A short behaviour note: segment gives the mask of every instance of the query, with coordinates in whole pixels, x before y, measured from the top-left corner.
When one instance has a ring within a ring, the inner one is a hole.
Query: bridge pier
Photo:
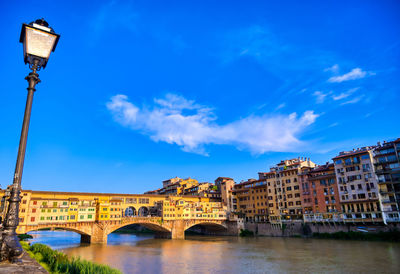
[[[98,225],[97,224],[93,224],[92,234],[90,237],[90,243],[99,244],[107,244],[107,237],[108,235],[104,229]]]
[[[174,239],[185,239],[185,232],[184,234],[185,228],[185,224],[183,220],[176,220],[172,223],[171,238]]]

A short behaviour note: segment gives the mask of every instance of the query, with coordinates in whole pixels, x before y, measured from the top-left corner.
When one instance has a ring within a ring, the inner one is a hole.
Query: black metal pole
[[[38,70],[38,62],[36,59],[32,67],[32,72],[25,78],[29,84],[24,117],[23,122],[16,165],[10,198],[8,200],[8,206],[7,211],[3,225],[3,229],[1,237],[0,257],[1,261],[7,260],[7,259],[14,263],[20,262],[20,257],[23,251],[18,239],[16,232],[16,229],[19,223],[19,207],[21,200],[20,196],[21,188],[21,181],[23,170],[26,147],[33,99],[36,84],[40,82],[39,76],[36,71]]]

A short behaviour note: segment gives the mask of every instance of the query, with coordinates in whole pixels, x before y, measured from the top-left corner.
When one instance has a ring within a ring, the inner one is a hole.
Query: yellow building
[[[96,220],[100,221],[109,220],[110,218],[110,201],[109,197],[100,197],[97,199],[96,210]]]
[[[27,190],[21,192],[22,200],[19,215],[21,221],[17,229],[17,233],[24,233],[28,226],[39,226],[43,228],[48,224],[53,226],[58,224],[90,222],[113,221],[119,221],[123,218],[130,217],[161,217],[166,220],[187,219],[199,219],[222,220],[226,219],[226,213],[221,202],[216,202],[212,199],[206,197],[184,196],[148,195],[122,194],[84,193],[34,191]],[[0,215],[3,219],[6,213],[6,197],[3,196]],[[5,194],[5,190],[0,192]]]
[[[96,217],[96,201],[94,200],[81,200],[83,201],[79,201],[78,214],[78,216],[77,221],[82,222],[86,222],[95,221]]]
[[[33,197],[31,200],[32,210],[36,210],[34,209],[35,201],[39,208],[40,212],[38,218],[38,224],[45,223],[54,223],[66,221],[69,221],[70,217],[69,216],[69,208],[70,202],[66,199],[55,199],[57,198],[49,199],[42,199]],[[31,219],[30,225],[34,223]]]
[[[68,214],[67,221],[70,222],[77,222],[78,220],[78,215],[79,199],[77,198],[71,198],[69,199],[70,205],[68,210]]]
[[[221,202],[213,202],[206,198],[186,198],[170,197],[164,201],[163,206],[163,219],[167,220],[186,219],[226,219],[226,213]]]
[[[199,183],[196,179],[188,178],[187,179],[183,179],[178,182],[177,193],[175,194],[179,195],[183,195],[185,190],[185,189],[190,188],[194,186],[198,186],[199,184]]]
[[[123,198],[117,197],[113,197],[110,201],[110,220],[119,220],[122,218],[123,212],[122,206]]]

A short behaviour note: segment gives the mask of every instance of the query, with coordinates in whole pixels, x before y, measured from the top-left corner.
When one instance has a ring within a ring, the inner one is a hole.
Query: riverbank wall
[[[267,223],[244,223],[243,227],[248,230],[259,236],[283,237],[304,236],[310,236],[314,233],[325,233],[348,232],[358,232],[362,231],[375,232],[387,232],[395,230],[400,228],[394,224],[385,225],[369,224],[348,224],[326,223],[306,223],[298,222],[296,223],[273,224]]]
[[[349,232],[370,232],[374,233],[383,232],[387,232],[395,230],[400,230],[400,225],[392,224],[387,225],[377,224],[351,224],[329,223],[308,223],[298,222],[278,224],[264,223],[258,223],[244,222],[241,220],[237,221],[231,221],[226,223],[226,229],[223,230],[219,229],[212,229],[206,226],[205,227],[199,226],[194,228],[192,231],[198,234],[220,236],[237,236],[242,229],[251,231],[257,236],[284,237],[293,237],[300,236],[304,237],[311,236],[315,233],[326,233]]]

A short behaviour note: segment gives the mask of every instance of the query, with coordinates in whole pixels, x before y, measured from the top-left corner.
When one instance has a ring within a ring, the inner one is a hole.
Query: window
[[[342,164],[342,160],[336,160],[335,163],[337,165]]]
[[[53,206],[56,207],[57,207],[57,202],[53,202]]]
[[[33,205],[37,205],[37,201],[33,201]]]
[[[44,216],[41,216],[40,219],[42,222],[44,220]]]
[[[35,221],[35,217],[31,217],[31,222],[34,222]]]
[[[81,220],[84,219],[84,215],[80,215],[80,218]]]
[[[32,213],[36,213],[36,209],[34,209],[36,208],[32,209]]]

